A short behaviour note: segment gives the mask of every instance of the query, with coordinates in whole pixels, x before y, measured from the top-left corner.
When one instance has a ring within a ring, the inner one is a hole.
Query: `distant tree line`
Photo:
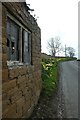
[[[51,38],[48,42],[48,49],[51,56],[55,57],[57,53],[58,56],[61,52],[65,52],[65,57],[74,57],[75,55],[75,49],[74,48],[69,46],[70,47],[64,47],[66,48],[62,47],[61,43],[60,38],[59,36],[54,37],[56,38]]]

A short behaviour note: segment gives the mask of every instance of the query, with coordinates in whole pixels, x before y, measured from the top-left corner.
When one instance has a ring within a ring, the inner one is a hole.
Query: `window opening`
[[[8,59],[7,57],[8,62],[7,60],[8,66],[10,63],[10,66],[14,65],[14,63],[17,65],[21,63],[23,64],[23,63],[27,64],[31,64],[31,32],[29,31],[20,23],[14,18],[9,16],[7,16],[7,53]],[[15,21],[17,22],[14,22]]]
[[[8,56],[8,60],[17,61],[19,60],[19,48],[18,50],[19,47],[18,46],[19,42],[18,44],[19,40],[19,26],[9,18],[7,18],[7,50]]]
[[[23,53],[22,59],[24,63],[26,63],[30,64],[31,62],[31,54],[30,56],[31,52],[31,46],[30,42],[31,44],[31,39],[29,39],[29,37],[30,33],[27,31],[23,29],[23,33],[22,37],[23,35],[23,40],[22,45],[23,48],[22,51],[23,49],[22,53]]]

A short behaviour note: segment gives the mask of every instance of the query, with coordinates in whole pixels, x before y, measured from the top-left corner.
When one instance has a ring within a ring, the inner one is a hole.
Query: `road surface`
[[[78,76],[79,78],[78,74],[79,75],[78,73],[80,72],[80,68],[78,63],[75,59],[75,61],[62,62],[60,65],[60,78],[62,86],[62,90],[64,95],[64,99],[66,112],[66,118],[78,118]]]

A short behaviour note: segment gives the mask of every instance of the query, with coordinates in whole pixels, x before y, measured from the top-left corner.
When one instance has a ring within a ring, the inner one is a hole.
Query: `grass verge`
[[[59,62],[65,61],[69,61],[75,59],[73,58],[53,58],[45,59],[46,58],[42,59],[42,63],[41,61],[42,67],[42,92],[45,96],[46,95],[50,96],[53,90],[55,90],[56,86],[57,86],[58,72],[58,66]]]

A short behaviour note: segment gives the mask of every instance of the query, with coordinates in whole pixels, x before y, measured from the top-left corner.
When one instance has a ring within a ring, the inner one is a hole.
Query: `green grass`
[[[46,95],[50,96],[53,90],[55,90],[57,84],[58,74],[58,63],[62,61],[74,60],[72,59],[74,58],[51,58],[47,59],[42,59],[42,63],[41,61],[42,67],[42,91],[44,95]]]

